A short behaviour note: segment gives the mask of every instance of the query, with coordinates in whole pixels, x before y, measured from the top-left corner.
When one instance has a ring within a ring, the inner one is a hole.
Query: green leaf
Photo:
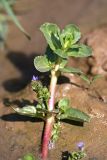
[[[37,70],[41,72],[46,72],[52,69],[51,68],[51,67],[49,63],[47,58],[45,57],[47,56],[39,56],[35,57],[34,61],[34,65]]]
[[[62,51],[60,49],[61,53],[60,52],[58,52],[58,55],[55,52],[52,51],[52,49],[49,47],[49,45],[47,47],[45,54],[49,62],[50,63],[54,66],[57,63],[60,64],[60,68],[63,68],[67,64],[67,59],[62,58],[63,56],[61,57]],[[56,52],[59,51],[57,50]],[[59,56],[61,57],[60,59]],[[64,56],[65,57],[65,55]],[[65,54],[65,53],[64,54]]]
[[[90,79],[85,75],[84,74],[80,69],[72,67],[67,67],[63,68],[58,69],[62,72],[68,73],[77,74],[85,81],[89,84],[91,83]],[[96,76],[96,78],[97,78],[97,77]],[[92,81],[93,81],[93,80],[92,79]]]
[[[9,5],[13,5],[14,4],[16,0],[7,0],[7,1]],[[4,8],[1,0],[0,1],[0,10]]]
[[[0,48],[3,48],[5,44],[6,36],[7,38],[8,26],[7,21],[5,16],[1,15],[0,16]]]
[[[66,51],[68,56],[79,57],[86,57],[91,56],[92,52],[92,49],[90,47],[83,44],[79,44],[77,45],[73,45],[72,48],[71,48]]]
[[[55,24],[50,23],[47,23],[43,24],[40,28],[40,29],[43,33],[47,41],[47,42],[52,50],[55,51],[56,49],[61,47],[61,45],[59,37],[60,31],[59,27]]]
[[[65,112],[69,107],[69,100],[65,98],[61,99],[58,103],[58,107],[63,111],[60,112]]]
[[[31,117],[35,117],[35,116],[37,112],[37,111],[35,106],[26,106],[22,108],[13,108],[16,112],[22,115],[27,115]]]
[[[56,53],[55,55],[53,51],[49,46],[48,44],[45,54],[48,60],[51,64],[55,64],[56,63],[58,59],[58,55]]]
[[[22,159],[23,160],[38,160],[32,155],[34,154],[28,153],[30,154],[26,154]]]
[[[72,44],[74,44],[80,39],[81,35],[79,28],[73,24],[70,24],[66,26],[62,31],[61,36],[60,34],[61,43],[63,47],[63,48],[67,48],[71,47]]]
[[[60,64],[59,69],[63,69],[66,65],[67,63],[67,59],[61,59],[61,63]]]
[[[41,110],[39,111],[38,112],[35,106],[26,106],[22,108],[13,108],[18,114],[27,116],[32,117],[42,118],[43,119],[44,118],[44,114]]]
[[[60,115],[60,119],[66,119],[78,121],[83,122],[89,122],[90,121],[90,117],[85,113],[77,109],[73,108],[68,108],[68,109],[64,111],[66,112]]]
[[[91,83],[90,79],[85,75],[83,74],[79,76],[81,77],[81,78],[89,84]]]
[[[83,74],[83,73],[80,69],[72,67],[64,67],[66,68],[61,68],[60,71],[63,72],[68,73],[79,74]]]
[[[19,22],[11,8],[10,5],[7,0],[1,0],[1,2],[8,15],[9,15],[15,24],[24,34],[28,39],[31,39],[29,35],[24,29]]]
[[[55,53],[62,58],[68,58],[68,56],[66,52],[62,49],[59,49],[55,50]]]

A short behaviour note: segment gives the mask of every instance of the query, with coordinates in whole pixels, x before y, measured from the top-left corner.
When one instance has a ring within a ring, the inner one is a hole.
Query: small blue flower
[[[51,150],[55,148],[55,143],[50,140],[48,145],[48,149]]]
[[[34,76],[33,74],[32,81],[37,81],[39,79],[38,76]]]
[[[83,151],[85,145],[84,142],[83,143],[82,141],[77,144],[78,149]]]

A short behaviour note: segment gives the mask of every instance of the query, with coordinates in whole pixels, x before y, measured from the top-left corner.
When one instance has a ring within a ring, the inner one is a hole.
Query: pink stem
[[[54,121],[54,116],[50,116],[52,117],[48,117],[45,124],[45,128],[44,133],[42,145],[42,160],[47,160],[48,152],[48,147],[51,136],[51,132],[53,127]],[[57,73],[56,75],[58,68],[57,70],[57,65],[55,69],[55,71],[54,69],[51,73],[52,76],[50,86],[50,93],[51,93],[49,101],[49,106],[48,110],[51,111],[54,109],[55,97],[55,92],[57,81]]]
[[[52,77],[50,85],[50,93],[51,93],[49,101],[49,106],[48,110],[51,111],[54,109],[55,93],[57,80],[57,77],[55,72],[56,71],[52,72]]]
[[[49,140],[50,142],[52,128],[53,128],[54,121],[54,117],[53,116],[49,118],[46,120],[46,121],[44,133],[42,145],[42,160],[47,160],[48,152]]]

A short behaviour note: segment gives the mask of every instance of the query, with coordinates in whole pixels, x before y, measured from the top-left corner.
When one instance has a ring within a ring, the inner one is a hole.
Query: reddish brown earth
[[[54,150],[50,151],[49,156],[49,160],[61,160],[62,153],[66,151],[71,151],[75,150],[77,142],[81,141],[85,141],[87,155],[86,160],[107,160],[107,86],[107,79],[106,75],[107,71],[106,67],[107,57],[107,26],[99,27],[107,22],[107,0],[96,0],[92,1],[88,0],[78,0],[60,0],[56,1],[42,0],[21,0],[16,3],[14,9],[25,29],[30,33],[32,40],[29,42],[12,23],[9,24],[10,30],[7,41],[8,49],[0,52],[0,115],[1,119],[0,124],[0,160],[17,160],[23,155],[30,152],[33,153],[39,157],[40,156],[39,152],[43,127],[43,122],[35,119],[21,116],[15,114],[11,107],[8,106],[8,101],[14,102],[12,104],[22,106],[27,103],[33,103],[36,97],[30,87],[30,83],[33,73],[38,75],[47,82],[47,76],[41,75],[34,70],[33,61],[34,56],[44,53],[46,45],[45,41],[39,30],[40,25],[46,21],[56,23],[62,27],[71,22],[77,24],[80,28],[84,35],[83,41],[93,48],[93,57],[88,59],[78,60],[73,59],[69,61],[69,65],[77,66],[87,73],[92,74],[100,73],[105,76],[97,80],[87,90],[87,84],[84,82],[79,80],[77,76],[75,79],[72,75],[69,75],[69,80],[63,76],[60,80],[61,84],[57,86],[56,99],[63,97],[67,97],[70,99],[71,105],[78,108],[87,113],[91,116],[91,122],[82,126],[78,126],[78,124],[72,125],[65,123],[62,124],[62,132]],[[85,35],[86,32],[90,32],[89,33]],[[94,31],[90,30],[94,29]]]

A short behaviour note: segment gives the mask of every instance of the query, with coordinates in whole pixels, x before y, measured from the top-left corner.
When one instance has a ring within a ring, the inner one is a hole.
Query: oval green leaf
[[[66,112],[60,115],[60,119],[67,119],[76,121],[85,122],[89,122],[90,121],[90,117],[85,113],[77,109],[73,108],[68,108],[68,109],[64,111]]]
[[[46,23],[42,25],[41,25],[40,29],[43,33],[47,41],[47,42],[52,50],[55,51],[57,49],[61,47],[60,38],[59,40],[60,31],[59,27],[55,24],[50,23]]]
[[[39,118],[44,119],[44,115],[45,116],[42,110],[38,109],[40,110],[35,109],[38,107],[28,105],[26,106],[25,106],[22,108],[13,108],[15,111],[16,112],[21,115],[23,115],[31,117],[35,117]]]
[[[67,67],[63,68],[58,69],[62,72],[68,73],[79,74],[83,74],[83,73],[80,69],[72,67]]]
[[[87,57],[92,55],[92,49],[90,47],[83,44],[79,44],[77,45],[73,45],[72,48],[71,48],[66,51],[68,56],[77,57]]]
[[[22,108],[13,108],[18,114],[25,115],[32,117],[36,117],[35,116],[37,112],[36,107],[34,106],[26,106]]]
[[[34,65],[37,70],[41,72],[46,72],[50,70],[51,68],[51,67],[49,63],[47,58],[45,57],[47,56],[38,56],[34,58]]]

